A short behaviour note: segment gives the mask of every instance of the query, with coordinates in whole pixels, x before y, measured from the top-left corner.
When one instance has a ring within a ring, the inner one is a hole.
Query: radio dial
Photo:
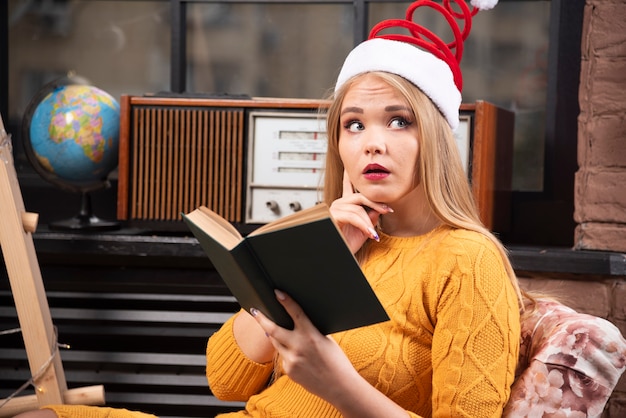
[[[275,213],[278,213],[279,211],[279,207],[278,203],[274,200],[272,200],[266,202],[266,207],[270,210]]]

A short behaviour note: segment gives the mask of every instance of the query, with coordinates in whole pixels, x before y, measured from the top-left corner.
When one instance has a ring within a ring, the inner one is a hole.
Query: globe
[[[24,116],[22,131],[26,155],[37,172],[45,179],[65,190],[81,193],[83,197],[83,206],[77,218],[69,221],[65,226],[74,229],[85,229],[92,226],[109,227],[93,216],[89,192],[108,186],[108,176],[117,167],[118,159],[120,108],[118,102],[108,93],[77,77],[69,76],[55,81],[43,87],[31,101]]]

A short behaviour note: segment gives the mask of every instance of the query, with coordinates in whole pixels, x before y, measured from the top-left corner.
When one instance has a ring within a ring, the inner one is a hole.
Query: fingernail
[[[256,317],[258,313],[258,310],[255,308],[250,308],[250,314],[254,317]]]
[[[275,289],[275,293],[278,299],[281,300],[285,300],[286,298],[286,294],[283,292],[277,289]]]
[[[368,230],[370,233],[373,239],[377,241],[378,243],[380,240],[379,235],[377,233],[375,229],[370,227]]]
[[[393,213],[394,211],[393,209],[385,204],[386,205],[384,205],[386,209],[389,213]]]

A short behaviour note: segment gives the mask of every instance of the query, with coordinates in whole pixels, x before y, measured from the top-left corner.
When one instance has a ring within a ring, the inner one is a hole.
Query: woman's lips
[[[371,180],[380,180],[389,176],[390,172],[385,167],[378,164],[368,164],[363,171],[363,175],[366,179]]]

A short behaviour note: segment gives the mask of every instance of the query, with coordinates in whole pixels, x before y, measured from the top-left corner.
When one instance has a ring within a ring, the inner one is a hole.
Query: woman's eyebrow
[[[343,109],[342,108],[341,115],[342,115],[346,113],[364,113],[362,108],[356,107],[357,106],[353,106],[351,107],[347,107]]]
[[[411,112],[411,109],[408,107],[404,105],[392,105],[385,107],[385,111],[389,112],[393,112],[402,111]]]

